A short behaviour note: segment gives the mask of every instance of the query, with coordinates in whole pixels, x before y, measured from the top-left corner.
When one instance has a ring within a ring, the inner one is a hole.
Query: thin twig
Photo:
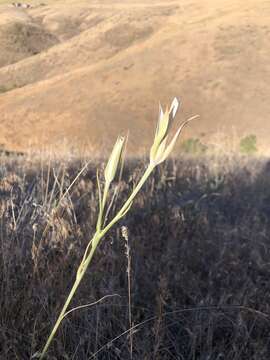
[[[126,248],[127,266],[127,270],[128,290],[128,302],[129,320],[129,327],[132,328],[132,312],[131,293],[131,261],[130,250],[128,229],[126,226],[122,226],[121,231],[122,229],[122,235],[126,242],[125,248]],[[133,359],[133,333],[131,329],[129,336],[130,344],[130,356],[131,360]]]
[[[63,319],[71,313],[77,310],[78,310],[89,307],[96,305],[104,300],[108,298],[114,297],[118,296],[116,297],[122,297],[118,294],[108,294],[110,295],[106,295],[100,299],[92,303],[87,304],[75,307],[70,310],[66,312],[62,319]]]
[[[270,322],[270,315],[254,309],[240,305],[227,305],[223,306],[211,306],[197,307],[189,308],[167,312],[163,314],[162,315],[163,318],[171,315],[176,314],[187,312],[201,311],[218,310],[242,310],[248,312],[253,313],[264,318],[266,320]],[[98,354],[109,347],[107,346],[110,345],[114,342],[132,331],[134,334],[134,331],[138,329],[140,327],[146,325],[146,324],[155,320],[159,317],[157,316],[153,316],[133,326],[120,334],[104,345],[97,351],[93,354],[92,353],[91,357],[87,359],[90,360],[92,359]]]

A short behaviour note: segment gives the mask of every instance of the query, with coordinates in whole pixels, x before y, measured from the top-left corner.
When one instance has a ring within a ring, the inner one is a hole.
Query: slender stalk
[[[41,359],[43,359],[62,321],[66,314],[66,311],[92,259],[98,245],[100,241],[111,228],[116,223],[127,213],[132,205],[134,199],[156,166],[164,161],[169,155],[172,150],[177,139],[181,131],[186,124],[194,118],[194,117],[186,121],[181,125],[168,146],[166,144],[169,130],[171,126],[171,122],[175,116],[179,105],[179,101],[175,98],[172,103],[171,108],[164,114],[162,109],[160,109],[160,115],[153,144],[150,153],[150,163],[146,169],[142,177],[124,204],[112,220],[102,229],[103,218],[103,214],[110,185],[115,176],[122,152],[125,139],[120,137],[117,141],[114,147],[105,170],[105,186],[102,199],[99,178],[97,172],[97,176],[99,195],[99,213],[97,221],[96,232],[94,236],[88,244],[81,262],[78,268],[76,279],[65,303],[49,337],[40,356]]]
[[[134,199],[146,181],[153,170],[155,165],[149,165],[146,170],[142,177],[133,191],[122,207],[116,215],[106,227],[102,230],[98,230],[87,246],[85,253],[80,264],[78,268],[76,280],[75,281],[63,307],[53,328],[44,347],[40,356],[40,360],[43,360],[51,343],[62,321],[65,316],[67,309],[72,300],[81,281],[92,259],[98,245],[100,241],[113,225],[121,219],[129,209]],[[105,205],[106,198],[107,197],[103,196],[102,207]],[[91,243],[91,249],[88,256],[87,254],[89,250]],[[105,189],[106,195],[109,189]]]
[[[76,278],[76,279],[69,294],[57,320],[45,345],[43,349],[41,354],[40,359],[43,359],[46,354],[49,347],[62,321],[66,314],[66,311],[77,289],[80,284],[80,283],[83,278],[88,266],[90,263],[94,254],[96,247],[92,247],[92,248],[85,264],[81,263],[80,266],[83,265],[80,272]],[[94,236],[93,240],[96,237]]]
[[[154,169],[155,165],[151,164],[150,164],[147,168],[141,179],[131,194],[117,214],[110,222],[109,224],[105,226],[103,230],[102,229],[100,233],[101,237],[103,237],[113,225],[121,219],[125,213],[129,208],[133,201],[136,196]]]
[[[73,286],[65,303],[57,320],[44,347],[40,356],[40,359],[43,359],[58,329],[65,315],[67,309],[79,285],[82,279],[82,277],[78,277],[80,278],[77,278],[73,285]]]
[[[100,232],[102,225],[103,218],[103,214],[109,189],[110,185],[110,183],[106,182],[105,184],[103,196],[101,201],[100,202],[100,209],[96,228],[97,232]]]

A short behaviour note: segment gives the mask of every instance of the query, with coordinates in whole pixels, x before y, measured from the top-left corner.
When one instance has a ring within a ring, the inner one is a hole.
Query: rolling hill
[[[269,59],[270,21],[270,2],[263,0],[229,0],[225,1],[209,0],[157,1],[153,0],[131,1],[60,1],[47,1],[44,5],[32,0],[30,9],[15,8],[3,1],[0,9],[0,145],[7,149],[24,151],[30,148],[52,147],[56,149],[87,149],[94,152],[109,148],[119,132],[130,131],[130,151],[142,152],[151,141],[158,111],[158,103],[167,104],[175,95],[182,100],[182,110],[178,117],[178,121],[194,114],[200,114],[200,120],[190,126],[185,132],[184,137],[200,137],[207,143],[214,143],[222,134],[231,141],[247,134],[256,134],[261,148],[267,151],[270,126],[268,120],[270,109]]]

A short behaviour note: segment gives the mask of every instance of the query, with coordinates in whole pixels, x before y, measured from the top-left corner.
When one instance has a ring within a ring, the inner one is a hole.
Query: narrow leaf
[[[183,123],[181,125],[174,136],[170,143],[165,150],[162,157],[159,162],[160,163],[164,161],[170,154],[173,149],[174,146],[183,128],[191,121],[199,117],[196,115],[187,120]]]
[[[175,116],[180,105],[180,104],[177,98],[175,96],[174,100],[173,100],[169,111],[170,117],[171,118],[173,119]]]
[[[125,208],[125,211],[121,214],[121,218],[125,216],[128,212],[132,206],[133,205],[133,201],[131,201],[131,202],[128,206],[126,210]]]
[[[100,230],[101,223],[103,214],[103,208],[102,199],[101,186],[100,182],[98,168],[96,174],[97,180],[98,192],[99,208],[99,213],[97,222],[97,226],[96,229],[99,230]]]

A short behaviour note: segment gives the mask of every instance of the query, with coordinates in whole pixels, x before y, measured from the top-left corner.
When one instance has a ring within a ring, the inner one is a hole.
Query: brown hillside
[[[58,42],[57,37],[38,24],[30,15],[23,11],[13,8],[5,9],[7,8],[0,8],[0,42],[1,46],[0,59],[0,67],[15,63],[25,58],[39,53],[54,45]]]
[[[158,102],[167,103],[174,95],[182,99],[182,118],[198,113],[201,117],[200,121],[193,125],[185,132],[185,136],[204,137],[204,141],[211,141],[217,132],[242,135],[253,133],[257,135],[261,146],[266,148],[270,126],[267,121],[270,108],[268,98],[270,93],[269,72],[270,3],[262,0],[217,1],[213,0],[156,1],[152,0],[115,2],[107,0],[92,2],[50,2],[45,6],[34,6],[29,11],[14,9],[7,5],[0,6],[0,29],[14,29],[15,17],[21,17],[20,24],[28,27],[26,33],[19,31],[21,43],[1,42],[1,59],[13,59],[1,64],[0,75],[0,143],[8,148],[24,150],[29,146],[57,146],[100,148],[108,147],[120,131],[130,130],[131,148],[141,151],[149,142],[153,132],[153,125],[156,120]]]

